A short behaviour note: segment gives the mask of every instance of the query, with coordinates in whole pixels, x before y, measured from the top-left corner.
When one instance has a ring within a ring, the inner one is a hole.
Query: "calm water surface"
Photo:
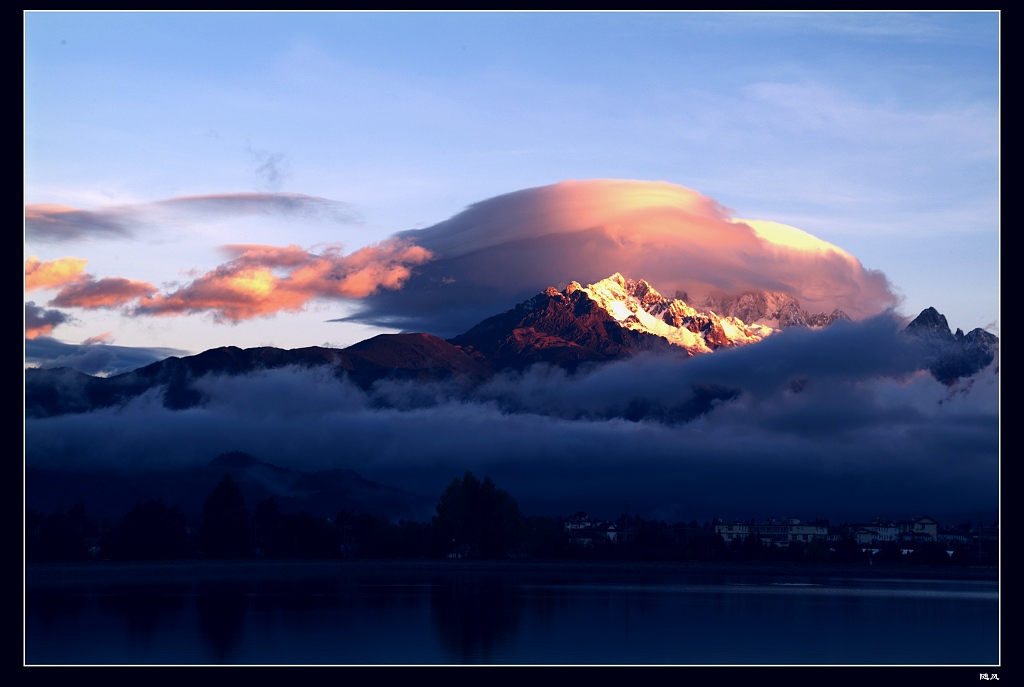
[[[688,573],[663,567],[610,569],[563,566],[476,569],[455,564],[394,565],[350,563],[273,563],[41,566],[27,568],[25,656],[27,664],[666,664],[859,664],[998,665],[999,611],[997,582],[977,581],[866,579],[724,573]]]

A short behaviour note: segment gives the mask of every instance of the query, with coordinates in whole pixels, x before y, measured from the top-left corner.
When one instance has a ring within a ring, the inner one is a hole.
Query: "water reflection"
[[[159,635],[161,622],[165,623],[184,610],[185,604],[183,596],[184,589],[181,585],[167,586],[159,585],[151,589],[141,590],[137,588],[116,588],[105,590],[97,594],[96,600],[102,613],[119,618],[131,641],[144,645],[150,643]]]
[[[243,585],[231,583],[200,585],[196,601],[199,625],[207,646],[213,655],[216,663],[231,663],[232,655],[238,647],[244,626],[248,599]]]
[[[249,565],[189,577],[191,567],[160,582],[112,580],[100,575],[79,583],[74,568],[57,585],[33,585],[29,574],[26,598],[26,661],[31,664],[291,664],[562,663],[789,664],[993,664],[998,662],[998,589],[996,583],[835,580],[780,584],[775,580],[691,580],[637,575],[627,583],[595,574],[568,574],[543,568],[530,572],[485,572],[436,566],[347,566],[263,568]]]
[[[430,601],[432,614],[439,636],[444,643],[450,663],[490,663],[501,662],[494,651],[505,646],[510,638],[515,635],[523,613],[523,601],[518,589],[499,579],[460,579],[456,577],[447,583],[437,582],[430,587]]]

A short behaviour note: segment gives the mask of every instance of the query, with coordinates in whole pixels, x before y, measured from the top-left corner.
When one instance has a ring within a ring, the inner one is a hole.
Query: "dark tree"
[[[804,543],[795,541],[791,541],[781,556],[782,559],[794,562],[803,562],[806,556]]]
[[[935,541],[928,541],[921,545],[910,558],[910,563],[930,565],[946,565],[950,563],[950,556]]]
[[[861,547],[853,537],[852,535],[848,535],[835,542],[830,560],[847,563],[859,561],[864,558]]]
[[[545,516],[534,515],[527,518],[524,535],[524,550],[530,556],[540,558],[557,558],[565,556],[568,546],[568,537],[565,532],[561,519]]]
[[[337,555],[339,538],[338,530],[325,519],[315,517],[305,512],[284,516],[281,526],[275,535],[271,550],[272,556],[284,558],[330,558]]]
[[[101,544],[101,554],[116,559],[169,559],[188,556],[187,538],[187,521],[180,508],[166,506],[161,499],[154,499],[135,506],[122,520],[117,528],[108,533],[106,538]]]
[[[26,540],[25,545],[26,559],[30,561],[43,560],[81,560],[87,558],[90,541],[94,540],[96,528],[86,515],[84,503],[78,503],[66,513],[59,509],[47,516],[30,508],[26,513]]]
[[[903,562],[903,558],[900,546],[895,541],[885,541],[880,547],[878,558],[879,562],[894,563],[898,563]]]
[[[236,558],[247,557],[251,554],[253,545],[253,529],[249,514],[239,487],[227,473],[206,500],[203,509],[200,530],[200,548],[207,557],[220,558]]]
[[[443,492],[437,505],[433,525],[442,550],[456,555],[480,558],[504,557],[519,544],[524,524],[517,502],[506,491],[498,489],[489,476],[482,483],[468,470],[462,478],[455,478]]]
[[[739,560],[752,561],[765,560],[770,556],[771,552],[769,548],[762,542],[761,537],[753,533],[749,533],[735,550],[736,555]]]
[[[258,504],[254,511],[254,545],[257,553],[264,556],[273,555],[273,548],[284,522],[284,518],[277,500],[273,497],[269,497]]]
[[[480,545],[481,555],[486,558],[501,558],[516,550],[521,542],[524,525],[524,520],[515,499],[505,490],[498,489],[490,477],[485,477],[480,487],[479,514],[481,519],[480,528],[482,534]]]

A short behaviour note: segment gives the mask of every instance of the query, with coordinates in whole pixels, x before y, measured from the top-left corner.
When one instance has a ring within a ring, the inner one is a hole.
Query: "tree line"
[[[27,561],[206,559],[450,558],[455,559],[502,559],[512,557],[551,559],[608,560],[849,562],[867,561],[861,547],[850,537],[831,543],[820,540],[780,547],[765,545],[756,537],[728,546],[710,523],[669,523],[623,514],[614,524],[614,540],[605,536],[584,539],[566,530],[563,517],[523,516],[515,499],[486,476],[483,480],[468,472],[453,479],[441,494],[430,522],[400,520],[342,509],[332,518],[319,518],[304,512],[284,513],[275,497],[266,498],[250,511],[236,482],[226,473],[206,499],[196,528],[181,510],[158,499],[141,502],[119,519],[98,522],[88,517],[84,503],[48,514],[30,509],[26,512],[25,551]],[[976,563],[970,550],[950,556],[933,544],[907,558],[893,545],[884,546],[876,557],[879,561],[933,564]]]

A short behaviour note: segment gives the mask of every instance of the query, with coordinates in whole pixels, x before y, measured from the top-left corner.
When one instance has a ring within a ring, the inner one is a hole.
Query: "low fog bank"
[[[45,368],[70,368],[89,375],[100,376],[110,376],[130,371],[172,356],[184,356],[190,353],[177,349],[118,346],[106,343],[69,344],[44,335],[33,339],[25,338],[25,364]]]
[[[567,514],[580,509],[612,516],[627,508],[648,518],[786,517],[845,519],[976,514],[992,520],[998,508],[999,424],[996,364],[949,387],[916,368],[913,344],[897,334],[895,319],[881,316],[861,323],[842,323],[822,331],[788,330],[757,345],[695,358],[644,357],[570,373],[546,365],[499,376],[470,391],[455,383],[379,381],[366,392],[326,369],[281,369],[237,377],[205,377],[195,383],[209,399],[203,406],[174,412],[163,407],[159,388],[121,408],[26,421],[26,459],[29,466],[69,470],[102,467],[130,471],[204,465],[224,451],[243,451],[269,463],[302,470],[347,468],[371,480],[427,496],[438,496],[451,479],[467,470],[489,476],[518,499],[525,513]]]

